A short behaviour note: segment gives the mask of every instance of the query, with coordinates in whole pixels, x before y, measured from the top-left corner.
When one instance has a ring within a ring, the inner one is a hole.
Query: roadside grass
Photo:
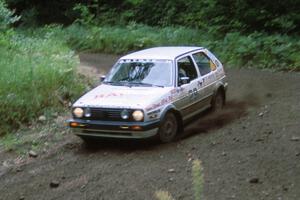
[[[263,69],[277,70],[300,71],[300,65],[300,36],[291,36],[276,34],[269,35],[265,33],[256,32],[246,35],[236,32],[232,32],[224,34],[216,34],[216,30],[200,30],[183,27],[153,27],[132,23],[126,26],[108,26],[80,25],[75,23],[67,28],[56,27],[52,27],[59,36],[64,38],[70,47],[79,51],[106,52],[104,53],[122,54],[141,49],[157,46],[169,46],[173,45],[178,46],[182,45],[191,46],[202,46],[206,47],[216,54],[224,64],[228,66],[251,67]]]
[[[50,118],[44,122],[33,121],[31,127],[25,126],[21,126],[18,130],[14,131],[14,134],[6,134],[0,138],[0,150],[3,150],[7,152],[13,152],[19,155],[23,156],[27,155],[30,150],[40,153],[44,151],[46,152],[54,148],[56,148],[57,144],[63,141],[62,138],[70,131],[64,125],[64,120],[68,117],[64,115]],[[68,112],[65,109],[64,112]]]
[[[82,80],[79,79],[76,70],[79,60],[73,51],[70,50],[63,40],[61,40],[50,33],[37,37],[33,37],[17,33],[11,29],[0,34],[0,67],[1,71],[0,82],[0,111],[1,115],[0,128],[0,135],[7,133],[12,132],[18,128],[23,124],[28,124],[40,115],[42,115],[50,110],[58,112],[70,102],[81,94],[85,87]]]
[[[197,159],[193,161],[192,166],[192,178],[194,193],[194,199],[196,200],[200,200],[202,199],[203,191],[203,186],[204,182],[203,177],[203,168],[200,160]],[[172,196],[168,191],[159,190],[155,192],[155,197],[159,200],[175,200]]]
[[[193,29],[181,26],[167,27],[151,27],[146,25],[131,23],[126,26],[100,26],[75,23],[67,27],[52,25],[37,29],[25,29],[26,34],[30,34],[36,37],[50,33],[68,44],[70,48],[80,52],[84,51],[117,54],[122,54],[146,48],[158,46],[202,46],[207,48],[217,55],[224,64],[228,67],[255,68],[275,70],[296,71],[300,70],[300,36],[292,36],[276,34],[269,35],[266,33],[255,32],[246,35],[238,32],[232,32],[221,34],[216,32],[213,28],[206,30]]]
[[[16,147],[24,142],[22,141],[17,137],[16,136],[15,134],[7,134],[1,138],[0,142],[0,146],[1,146],[5,149],[3,150],[10,151],[16,151],[16,152],[21,153],[19,150],[18,152]]]
[[[200,160],[195,160],[194,162],[193,160],[192,172],[193,178],[193,182],[194,194],[195,200],[200,200],[203,198],[201,198],[203,191],[203,186],[204,182],[203,177],[203,169],[202,164]]]
[[[160,190],[156,192],[155,193],[155,197],[159,200],[174,200],[174,199],[169,192]]]

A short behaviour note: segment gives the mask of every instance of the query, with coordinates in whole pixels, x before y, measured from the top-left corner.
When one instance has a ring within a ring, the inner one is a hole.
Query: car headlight
[[[144,117],[144,113],[140,110],[137,110],[133,112],[132,115],[134,120],[137,121],[142,121]]]
[[[121,113],[121,118],[125,120],[129,118],[129,114],[128,110],[123,110]]]
[[[84,112],[84,116],[87,117],[91,117],[91,109],[89,108],[85,108]]]
[[[73,112],[74,116],[79,118],[83,117],[84,111],[82,108],[78,108],[78,107],[74,109]]]

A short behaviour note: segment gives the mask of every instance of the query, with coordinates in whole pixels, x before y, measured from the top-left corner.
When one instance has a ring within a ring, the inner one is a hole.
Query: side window
[[[191,81],[199,77],[198,76],[196,69],[190,56],[188,56],[183,58],[182,58],[177,61],[178,71],[178,78],[185,77],[189,77]]]
[[[212,71],[216,70],[216,66],[204,53],[200,52],[198,53],[193,54],[193,57],[202,76],[211,72]]]

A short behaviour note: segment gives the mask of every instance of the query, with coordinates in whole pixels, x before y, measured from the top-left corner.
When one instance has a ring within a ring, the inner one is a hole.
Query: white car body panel
[[[154,103],[160,100],[172,90],[172,88],[148,87],[136,87],[118,86],[104,85],[104,84],[97,87],[86,94],[74,103],[73,107],[99,107],[120,108],[124,108],[141,109],[145,108],[152,103]]]

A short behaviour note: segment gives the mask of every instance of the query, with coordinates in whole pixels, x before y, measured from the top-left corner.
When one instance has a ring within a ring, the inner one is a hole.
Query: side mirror
[[[100,77],[100,83],[104,81],[106,77],[107,76],[103,75]]]
[[[190,78],[188,77],[180,77],[179,80],[179,85],[182,85],[190,83]]]

